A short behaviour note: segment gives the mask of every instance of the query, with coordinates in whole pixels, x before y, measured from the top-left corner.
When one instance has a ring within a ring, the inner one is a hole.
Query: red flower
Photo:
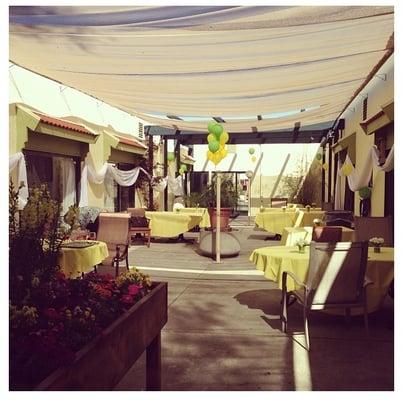
[[[53,308],[48,308],[43,311],[43,313],[44,315],[50,319],[56,320],[61,318],[58,312]]]
[[[128,286],[128,294],[132,296],[134,296],[139,292],[142,287],[141,285],[133,284],[132,284]]]
[[[132,304],[133,302],[133,297],[131,295],[127,294],[121,297],[121,302],[128,304]]]
[[[64,281],[66,280],[66,276],[65,275],[62,271],[58,271],[56,274],[56,279],[59,281]]]

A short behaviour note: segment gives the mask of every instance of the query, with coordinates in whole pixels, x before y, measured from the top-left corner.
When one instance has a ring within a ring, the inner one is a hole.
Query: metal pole
[[[220,172],[217,172],[216,189],[217,198],[216,199],[216,263],[220,263],[220,255],[221,257],[220,250],[221,242],[220,238],[221,218],[221,176]]]
[[[252,179],[248,178],[248,225],[250,225],[251,209],[251,180]]]

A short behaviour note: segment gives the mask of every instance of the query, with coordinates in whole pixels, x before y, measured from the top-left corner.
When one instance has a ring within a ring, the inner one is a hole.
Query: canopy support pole
[[[216,244],[216,263],[220,263],[221,261],[221,256],[220,252],[221,244],[221,239],[220,235],[221,229],[221,176],[220,172],[217,172],[216,189]]]

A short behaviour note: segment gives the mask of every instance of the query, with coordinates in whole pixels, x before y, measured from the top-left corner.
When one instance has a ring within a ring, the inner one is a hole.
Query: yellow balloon
[[[353,168],[351,164],[344,164],[341,169],[341,171],[344,176],[348,176],[352,173],[353,169]]]
[[[222,159],[226,157],[228,152],[228,151],[225,145],[222,145],[217,153],[219,153],[219,154],[221,158]]]
[[[213,141],[216,141],[217,139],[215,135],[210,133],[211,134],[208,134],[207,138],[207,142],[209,143]]]
[[[322,166],[323,170],[327,171],[329,168],[329,167],[328,163],[324,162]]]
[[[229,136],[227,132],[223,131],[220,136],[220,144],[223,145],[227,143],[229,139]]]
[[[207,152],[207,159],[211,161],[212,161],[213,154],[209,149]]]
[[[252,156],[251,158],[252,162],[256,162],[256,156]]]
[[[213,154],[213,157],[212,162],[216,165],[221,161],[221,157],[219,153],[220,152],[217,152]]]

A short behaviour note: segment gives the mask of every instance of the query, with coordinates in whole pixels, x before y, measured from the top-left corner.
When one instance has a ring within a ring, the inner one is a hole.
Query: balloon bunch
[[[371,195],[372,191],[371,187],[365,186],[367,187],[364,187],[359,190],[359,194],[360,198],[364,200],[367,199],[371,198]]]
[[[208,145],[207,158],[211,161],[216,165],[223,159],[227,156],[228,152],[226,145],[229,139],[228,133],[224,131],[223,127],[219,124],[213,121],[208,124],[208,131],[209,133],[207,137]]]
[[[173,162],[175,159],[174,153],[170,152],[167,154],[167,161],[169,162]]]
[[[256,162],[256,156],[254,156],[255,150],[255,149],[251,147],[248,151],[251,156],[251,160],[252,162]]]
[[[180,175],[183,175],[186,171],[187,173],[187,166],[185,164],[181,164],[178,172],[179,172]]]

